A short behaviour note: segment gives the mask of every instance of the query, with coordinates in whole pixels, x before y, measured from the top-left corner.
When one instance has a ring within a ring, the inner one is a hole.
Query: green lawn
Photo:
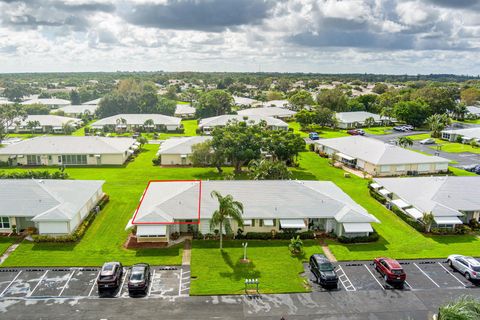
[[[339,137],[348,136],[348,135],[345,130],[326,128],[322,128],[320,132],[318,132],[319,136],[322,138],[335,138]],[[297,122],[293,121],[288,123],[290,128],[294,129],[294,133],[300,134],[300,136],[304,137],[308,137],[308,132],[302,131],[301,132],[300,124]]]
[[[469,255],[478,255],[479,238],[470,235],[454,236],[426,236],[418,232],[380,204],[370,196],[367,187],[368,181],[352,175],[350,178],[344,178],[342,170],[331,167],[326,159],[319,157],[313,153],[303,153],[300,160],[300,169],[294,172],[297,179],[308,179],[329,180],[333,181],[356,201],[379,219],[382,223],[373,225],[382,238],[376,243],[346,245],[331,241],[329,246],[338,260],[355,260],[372,259],[377,256],[388,255],[395,258],[409,259],[418,258],[442,258],[453,253]],[[464,171],[456,169],[459,172]]]
[[[364,131],[368,134],[379,135],[383,135],[392,133],[393,127],[391,126],[382,126],[384,127],[379,127],[363,128]]]
[[[182,120],[181,124],[183,124],[185,130],[184,133],[159,133],[158,135],[158,139],[161,140],[167,139],[171,137],[193,136],[197,136],[196,130],[198,126],[197,120]],[[125,137],[129,137],[132,135],[131,131],[126,133],[109,133],[109,136]],[[143,135],[149,139],[153,139],[154,133],[143,133]]]
[[[16,238],[6,237],[0,237],[0,255],[2,255],[7,249],[10,246],[14,243],[15,243],[17,239]]]
[[[468,144],[464,144],[455,142],[451,142],[444,140],[439,139],[435,139],[436,144],[440,145],[442,151],[452,153],[460,153],[467,152],[480,154],[480,147],[475,148]],[[430,133],[425,133],[427,134],[421,134],[409,136],[412,140],[422,140],[428,138],[430,138]],[[431,146],[430,148],[432,149],[437,150],[437,146]]]
[[[126,239],[128,234],[124,229],[137,206],[139,199],[149,180],[156,179],[217,179],[221,177],[213,168],[162,168],[153,166],[151,161],[158,149],[158,145],[147,145],[145,150],[132,162],[125,167],[77,168],[69,168],[65,171],[73,178],[92,180],[96,179],[105,180],[104,191],[110,195],[111,201],[96,219],[81,241],[75,244],[37,244],[24,241],[2,266],[97,266],[108,260],[117,260],[127,265],[139,262],[146,262],[159,265],[181,264],[182,248],[160,249],[125,250],[122,246]],[[226,173],[232,172],[230,168],[226,168]],[[21,169],[3,169],[7,170],[23,170]],[[40,168],[36,170],[43,170],[46,168]]]
[[[243,256],[243,249],[241,245],[242,241],[224,241],[224,252],[219,251],[219,241],[194,241],[192,249],[192,263],[191,268],[192,276],[190,294],[195,295],[226,294],[239,294],[244,292],[244,279],[249,278],[258,278],[260,282],[259,288],[261,293],[272,293],[305,292],[310,290],[304,284],[303,278],[298,275],[303,272],[302,261],[307,261],[310,254],[322,252],[317,241],[311,240],[304,241],[305,255],[298,257],[292,256],[288,249],[289,241],[258,241],[248,240],[247,257],[251,260],[251,264],[246,265],[239,262]]]

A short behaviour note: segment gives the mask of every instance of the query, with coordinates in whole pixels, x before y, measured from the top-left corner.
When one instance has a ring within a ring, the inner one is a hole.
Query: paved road
[[[480,154],[468,153],[469,152],[461,153],[450,153],[439,150],[430,148],[436,145],[421,145],[418,141],[414,141],[414,143],[411,148],[422,152],[443,157],[456,162],[458,162],[451,166],[458,167],[462,167],[466,165],[480,164]],[[384,135],[370,135],[368,136],[382,141],[387,142],[398,139],[398,137],[405,136],[427,133],[429,133],[425,131],[417,131],[413,132],[405,132],[395,133]]]

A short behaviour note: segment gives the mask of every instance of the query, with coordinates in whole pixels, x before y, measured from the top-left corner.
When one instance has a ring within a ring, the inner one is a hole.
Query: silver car
[[[480,262],[474,258],[469,256],[455,255],[451,255],[447,258],[447,262],[450,267],[456,270],[460,273],[464,275],[467,280],[480,280]]]

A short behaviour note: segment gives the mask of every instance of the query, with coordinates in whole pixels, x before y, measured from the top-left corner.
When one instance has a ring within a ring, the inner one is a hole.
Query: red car
[[[351,135],[362,135],[362,137],[365,133],[365,131],[361,129],[350,129],[352,130],[348,130],[347,133]]]
[[[389,258],[382,257],[374,259],[375,269],[384,277],[385,281],[399,285],[403,285],[406,279],[406,274],[401,266],[396,260]]]

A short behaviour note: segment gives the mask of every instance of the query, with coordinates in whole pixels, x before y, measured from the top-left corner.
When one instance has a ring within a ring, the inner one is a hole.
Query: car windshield
[[[400,275],[404,273],[403,269],[392,269],[392,273],[396,275]]]
[[[472,269],[473,271],[480,272],[480,266],[473,266]]]
[[[130,280],[139,281],[137,280],[142,280],[143,278],[143,273],[141,272],[135,272],[134,274],[133,272],[130,278]]]
[[[105,265],[102,270],[102,272],[109,272],[113,270],[114,266],[113,264],[107,264],[109,265]]]
[[[332,264],[330,263],[321,263],[319,266],[319,270],[322,271],[333,271],[334,269]]]

